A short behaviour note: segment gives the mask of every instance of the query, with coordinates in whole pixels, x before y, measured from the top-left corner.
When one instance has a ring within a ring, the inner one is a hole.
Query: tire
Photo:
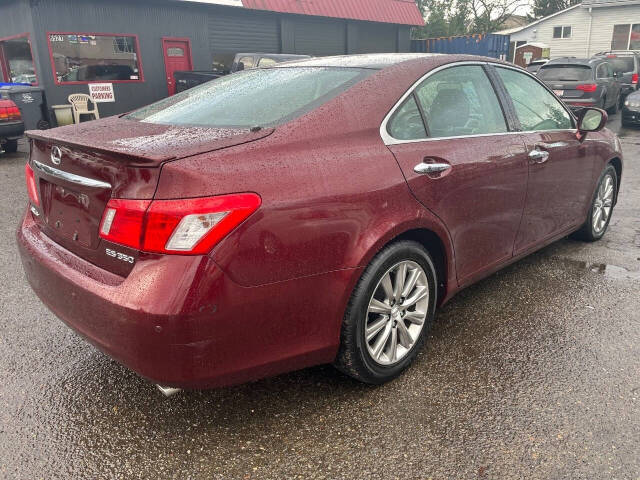
[[[609,164],[603,171],[598,181],[597,185],[585,223],[572,236],[583,241],[592,242],[600,240],[606,232],[612,215],[617,193],[618,178],[615,168]],[[598,222],[596,222],[596,216],[598,216],[598,211],[601,211]],[[611,194],[607,193],[611,186]]]
[[[343,321],[340,348],[333,365],[344,373],[364,383],[381,384],[391,380],[401,374],[411,363],[419,352],[432,325],[435,312],[437,289],[437,276],[433,261],[427,250],[420,243],[404,240],[390,244],[377,254],[365,270],[354,290],[347,307]],[[404,264],[405,281],[399,283],[408,289],[414,276],[416,280],[412,289],[408,291],[407,297],[394,297],[396,281]],[[408,305],[425,292],[429,294],[415,303]],[[370,335],[369,341],[365,335],[368,327]],[[399,298],[398,303],[394,305],[395,298]],[[388,297],[385,292],[392,292]]]
[[[18,144],[17,140],[7,140],[7,142],[6,143],[2,145],[2,149],[7,153],[15,153],[17,152]]]

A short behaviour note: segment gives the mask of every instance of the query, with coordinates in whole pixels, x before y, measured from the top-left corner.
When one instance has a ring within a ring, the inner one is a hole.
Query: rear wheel
[[[575,238],[591,242],[601,239],[604,235],[608,227],[613,209],[617,192],[617,174],[615,169],[612,165],[608,165],[601,175],[598,184],[587,219],[580,229],[574,235]]]
[[[13,153],[17,152],[18,144],[17,140],[9,140],[4,144],[2,145],[2,149],[7,153]]]
[[[366,269],[353,292],[343,321],[339,353],[334,364],[341,371],[365,383],[380,384],[397,377],[414,359],[424,342],[425,337],[433,322],[436,300],[437,279],[433,261],[425,248],[415,241],[399,241],[386,247],[375,257]]]

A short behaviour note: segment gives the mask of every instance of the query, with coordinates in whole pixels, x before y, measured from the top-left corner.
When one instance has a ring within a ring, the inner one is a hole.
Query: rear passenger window
[[[468,65],[448,68],[429,76],[416,90],[416,95],[425,115],[430,137],[437,138],[483,134],[502,133],[507,131],[507,125],[497,96],[482,67],[478,65]]]
[[[561,104],[549,91],[528,75],[511,69],[496,67],[496,71],[502,80],[513,102],[522,130],[527,131],[570,129],[574,127],[572,118],[567,111]]]
[[[404,103],[394,114],[389,124],[388,131],[393,138],[400,140],[408,140],[423,139],[427,137],[425,127],[417,105],[414,96],[410,95]]]

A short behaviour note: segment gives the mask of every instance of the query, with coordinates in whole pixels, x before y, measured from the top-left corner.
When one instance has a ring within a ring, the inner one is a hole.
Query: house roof
[[[406,25],[424,26],[424,20],[415,0],[177,0],[189,2],[230,6],[256,10],[263,10],[284,13],[357,20]]]
[[[243,5],[247,8],[297,14],[349,19],[418,26],[424,25],[424,20],[415,0],[242,0]]]
[[[507,35],[519,32],[526,29],[536,25],[549,19],[562,14],[566,12],[581,6],[581,4],[576,4],[565,9],[537,20],[533,22],[523,26],[495,32],[494,33],[503,35]]]
[[[582,7],[603,7],[620,6],[640,4],[640,0],[582,0]]]

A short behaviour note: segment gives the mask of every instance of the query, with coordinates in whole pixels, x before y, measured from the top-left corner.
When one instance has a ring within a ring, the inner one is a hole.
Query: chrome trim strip
[[[107,188],[111,189],[112,185],[109,183],[84,177],[63,171],[44,164],[36,160],[32,160],[33,166],[42,172],[51,176],[82,186],[96,188]]]
[[[558,132],[567,132],[578,133],[577,128],[567,129],[559,129],[532,131],[513,131],[468,135],[459,135],[457,136],[403,140],[396,139],[389,134],[387,130],[387,124],[395,112],[402,104],[426,78],[442,70],[453,67],[463,65],[492,65],[497,67],[515,70],[531,77],[553,95],[559,101],[561,105],[569,114],[575,123],[575,116],[552,91],[543,83],[538,80],[534,76],[518,67],[514,67],[498,63],[482,61],[463,61],[442,65],[430,71],[424,75],[413,84],[390,110],[384,119],[380,127],[380,135],[386,146],[405,144],[454,139],[520,134]]]

